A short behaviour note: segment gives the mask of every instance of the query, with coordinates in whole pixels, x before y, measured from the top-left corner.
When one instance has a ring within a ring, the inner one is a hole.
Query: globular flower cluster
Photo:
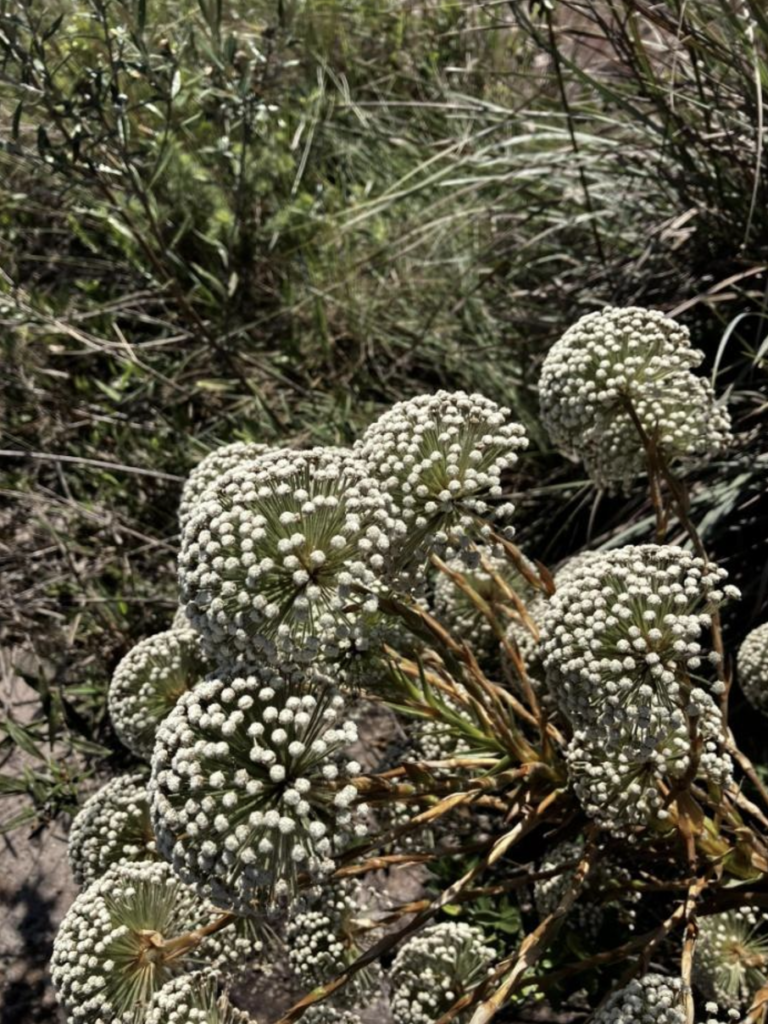
[[[73,820],[68,837],[68,856],[74,878],[79,885],[85,886],[102,877],[106,870],[114,864],[157,859],[156,846],[150,820],[145,776],[141,773],[127,776],[116,776],[88,799]]]
[[[415,723],[412,730],[412,734],[415,750],[418,757],[428,761],[439,761],[449,759],[459,754],[462,743],[462,739],[451,725],[439,719],[423,719]]]
[[[258,443],[234,442],[213,450],[192,470],[184,484],[178,512],[180,527],[183,530],[190,517],[195,506],[209,485],[230,470],[260,457],[270,450],[266,445]]]
[[[503,499],[502,475],[516,465],[519,452],[528,445],[523,426],[508,420],[509,410],[480,395],[441,391],[397,403],[367,429],[357,447],[372,473],[392,501],[397,517],[404,521],[407,530],[396,552],[398,564],[404,567],[433,551],[447,558],[465,554],[470,541],[488,539],[493,525],[504,529],[514,507]]]
[[[544,918],[554,911],[567,891],[576,868],[583,856],[583,846],[581,842],[568,840],[560,843],[552,849],[542,861],[539,867],[541,873],[559,871],[548,878],[538,879],[534,884],[534,901],[540,917]]]
[[[179,875],[218,905],[246,912],[287,903],[297,894],[301,874],[312,880],[334,871],[333,846],[365,832],[365,805],[356,805],[357,791],[351,780],[361,769],[342,752],[357,739],[356,725],[345,717],[345,701],[319,671],[305,670],[292,675],[273,672],[211,677],[183,698],[159,729],[153,758],[151,784],[152,818],[160,853],[170,861]]]
[[[571,570],[549,602],[542,633],[542,654],[549,684],[560,707],[575,724],[592,724],[596,718],[642,718],[646,709],[662,706],[671,710],[684,700],[686,683],[717,662],[716,654],[705,650],[701,642],[703,632],[710,624],[712,611],[740,592],[726,583],[727,572],[674,545],[625,546],[604,553]],[[722,693],[722,683],[708,683],[711,693]]]
[[[594,1024],[685,1024],[685,1013],[683,1007],[683,989],[681,979],[677,977],[672,978],[653,973],[649,973],[638,979],[634,979],[610,998],[602,1009],[593,1019]]]
[[[702,646],[702,633],[711,623],[712,612],[739,591],[725,584],[726,572],[675,546],[643,545],[620,548],[589,559],[569,571],[549,603],[543,625],[541,650],[549,688],[557,705],[576,727],[567,754],[572,782],[588,813],[612,829],[651,822],[663,808],[659,782],[684,777],[696,755],[695,772],[721,785],[730,778],[730,760],[720,752],[721,716],[704,685],[714,694],[722,693],[723,683],[708,681],[703,669],[718,663],[716,655]]]
[[[145,1015],[144,1024],[257,1024],[248,1014],[232,1006],[226,993],[222,992],[222,980],[217,976],[197,973],[190,975],[179,975],[170,981],[154,996]]]
[[[703,360],[703,353],[691,347],[688,329],[656,310],[609,307],[583,317],[554,344],[544,360],[539,385],[542,420],[553,442],[566,453],[582,459],[593,480],[601,487],[629,486],[645,468],[645,450],[638,424],[668,461],[683,457],[711,455],[724,447],[730,438],[730,420],[726,410],[717,404],[709,381],[690,372]]]
[[[678,709],[671,711],[653,711],[643,720],[641,728],[626,721],[601,728],[581,729],[575,732],[565,753],[571,782],[586,813],[608,830],[622,835],[628,827],[644,825],[667,818],[662,784],[682,779],[691,766],[692,737],[688,717]],[[704,692],[699,691],[696,715],[697,729],[702,741],[696,774],[718,785],[726,785],[731,781],[732,765],[729,756],[722,752],[722,719],[718,708]]]
[[[322,448],[301,452],[273,453],[255,462],[246,463],[218,478],[198,501],[183,534],[179,565],[179,582],[187,616],[216,660],[229,663],[238,658],[244,663],[267,658],[311,661],[321,657],[332,658],[368,640],[361,626],[362,617],[376,612],[380,576],[386,572],[390,543],[399,530],[386,499],[363,463],[351,453],[340,449]]]
[[[202,651],[198,635],[187,626],[168,630],[145,639],[132,648],[119,664],[112,678],[108,693],[108,708],[114,729],[122,743],[137,756],[147,760],[151,756],[158,725],[169,713],[181,696],[206,675],[210,667]]]
[[[431,1024],[447,1012],[456,1001],[483,981],[495,956],[494,950],[486,943],[481,930],[462,922],[446,922],[427,927],[400,949],[392,965],[390,977],[392,987],[391,1008],[395,1024]],[[461,1024],[466,1024],[472,1014],[472,1010],[460,1014],[454,1019]]]
[[[506,631],[507,639],[515,644],[523,661],[529,679],[539,701],[544,704],[549,704],[549,696],[544,685],[545,674],[542,661],[542,653],[538,640],[527,624],[517,617],[511,619]],[[549,596],[539,589],[526,598],[526,613],[533,625],[540,631],[549,603]],[[556,589],[563,587],[572,572],[589,562],[593,557],[601,557],[592,552],[583,552],[573,556],[560,566],[554,575],[553,581]],[[502,655],[502,664],[513,683],[517,680],[515,670],[507,655]]]
[[[113,866],[74,900],[55,938],[51,968],[52,980],[70,1021],[91,1024],[134,1024],[137,1010],[145,1009],[150,1000],[175,976],[182,973],[209,972],[231,963],[232,956],[242,956],[243,947],[228,945],[220,933],[213,934],[190,946],[183,954],[163,948],[166,941],[212,924],[221,914],[216,908],[200,899],[174,875],[169,865],[161,862],[145,862]]]
[[[739,909],[704,917],[699,922],[699,932],[694,961],[693,980],[702,993],[726,1009],[735,1011],[737,1016],[742,1016],[738,1011],[747,1010],[756,993],[768,981],[768,921],[766,915],[750,909]]]
[[[533,892],[536,909],[542,920],[554,912],[570,888],[576,869],[584,854],[583,846],[580,842],[568,840],[560,843],[552,849],[542,861],[539,867],[540,872],[560,872],[548,878],[539,879],[534,883]],[[575,922],[579,932],[589,938],[593,938],[599,931],[604,917],[602,904],[598,901],[579,901],[571,912],[571,921]]]
[[[643,897],[632,887],[633,873],[614,856],[603,856],[591,867],[577,901],[569,913],[566,925],[570,933],[591,941],[597,938],[605,924],[614,921],[630,931],[634,929],[637,916],[637,905]],[[560,843],[541,861],[540,872],[557,870],[551,878],[537,880],[534,886],[534,903],[541,919],[553,913],[570,888],[577,866],[584,856],[583,842],[567,840]]]
[[[764,713],[768,713],[768,623],[764,623],[750,632],[739,649],[737,659],[738,678],[744,695],[751,705]]]
[[[454,637],[470,644],[484,665],[492,670],[500,664],[499,639],[483,609],[446,574],[440,572],[435,581],[433,603],[436,617],[449,628]],[[514,591],[525,605],[533,601],[536,592],[510,560],[489,550],[477,553],[478,564],[469,569],[459,558],[448,562],[448,568],[462,573],[464,579],[484,603],[502,627],[506,624],[506,611],[512,607],[508,591]],[[531,633],[522,626],[518,627],[530,637]]]
[[[292,915],[286,925],[289,963],[306,991],[327,983],[347,969],[362,952],[352,933],[351,927],[355,917],[361,916],[360,891],[355,892],[350,884],[343,882],[326,887],[311,908],[301,910]],[[355,973],[349,982],[333,995],[334,1004],[344,1007],[360,1007],[369,1002],[378,986],[380,971],[373,965]]]

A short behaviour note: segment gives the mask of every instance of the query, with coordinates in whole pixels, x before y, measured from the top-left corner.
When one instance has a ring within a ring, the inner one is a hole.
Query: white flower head
[[[73,820],[68,837],[68,856],[73,875],[79,885],[86,886],[99,879],[112,864],[158,859],[150,819],[145,775],[141,774],[115,777],[88,799]]]
[[[364,831],[365,808],[356,804],[350,764],[343,750],[358,739],[356,725],[346,717],[344,701],[321,672],[312,669],[285,673],[222,674],[208,679],[202,687],[183,698],[159,729],[153,758],[150,791],[153,823],[160,852],[172,862],[178,874],[218,905],[246,913],[278,907],[293,902],[303,881],[321,878],[334,870],[333,852],[344,842]]]
[[[51,967],[52,981],[69,1020],[81,1024],[135,1024],[137,1012],[146,1011],[152,998],[175,976],[185,973],[212,973],[240,961],[245,953],[244,946],[225,936],[227,930],[209,935],[183,953],[165,948],[165,942],[214,923],[222,912],[201,899],[174,875],[169,865],[161,862],[145,862],[113,866],[77,897],[66,914],[55,939]],[[259,950],[256,945],[250,949],[250,955]]]
[[[470,541],[483,540],[491,525],[504,529],[513,507],[502,501],[502,474],[514,467],[528,442],[522,425],[508,420],[509,410],[478,394],[441,391],[397,403],[367,429],[357,448],[391,500],[402,531],[396,552],[397,564],[406,571],[432,551],[447,557],[463,556]]]
[[[303,1014],[302,1019],[306,1024],[362,1024],[362,1018],[354,1011],[339,1009],[335,1006],[324,1003],[312,1006]]]
[[[745,697],[752,706],[768,715],[768,623],[764,623],[750,632],[739,649],[737,659],[738,679]]]
[[[587,815],[606,829],[618,835],[630,834],[635,829],[661,820],[665,817],[664,793],[676,779],[683,777],[691,765],[691,739],[688,719],[680,709],[668,710],[658,709],[640,721],[626,720],[600,726],[593,725],[576,731],[565,752],[570,781]],[[723,728],[720,710],[709,697],[701,692],[697,727],[703,743],[696,774],[718,785],[731,783],[732,765],[729,756],[722,751]]]
[[[500,662],[499,641],[487,616],[480,609],[475,601],[446,574],[439,571],[435,580],[433,604],[436,617],[445,624],[456,638],[469,643],[483,664],[495,668]],[[470,567],[462,559],[452,559],[448,564],[449,569],[462,573],[466,581],[485,603],[499,623],[507,622],[505,615],[511,605],[507,590],[514,590],[523,603],[534,601],[536,592],[508,558],[495,554],[486,548],[481,548],[478,554],[478,564]],[[531,635],[525,628],[521,627],[522,631]]]
[[[108,709],[113,726],[121,742],[137,756],[148,760],[151,755],[156,730],[159,723],[171,710],[180,696],[202,679],[209,670],[210,666],[202,651],[198,635],[187,626],[162,632],[141,641],[133,647],[117,666],[108,690]]]
[[[364,916],[361,889],[348,882],[343,881],[323,887],[310,905],[299,909],[289,917],[286,926],[289,964],[306,991],[327,983],[347,969],[362,952],[351,927],[355,917]],[[374,964],[354,974],[348,983],[334,994],[333,1003],[340,1007],[360,1007],[371,1001],[380,981],[378,965]]]
[[[700,363],[704,354],[691,347],[688,329],[658,311],[634,307],[624,308],[609,307],[582,317],[552,347],[544,360],[539,385],[542,420],[554,444],[567,454],[580,458],[597,484],[610,489],[617,485],[627,489],[645,468],[645,452],[630,406],[643,428],[669,460],[699,456],[711,456],[729,443],[731,422],[725,408],[717,404],[709,382],[690,371]]]
[[[225,663],[270,659],[311,661],[321,657],[332,659],[354,648],[358,635],[371,627],[380,576],[385,570],[394,526],[386,500],[372,480],[366,466],[351,452],[334,448],[319,448],[306,451],[276,451],[223,474],[204,492],[184,530],[179,561],[180,588],[187,616],[214,657]]]
[[[164,985],[152,999],[145,1016],[145,1024],[257,1024],[246,1013],[233,1007],[223,989],[222,980],[215,975],[206,975],[198,972],[192,975],[179,975]]]
[[[611,996],[603,1008],[593,1018],[594,1024],[685,1024],[686,1016],[683,1007],[683,987],[680,977],[666,977],[659,974],[649,973],[638,979],[634,979]]]
[[[401,947],[391,967],[390,977],[392,990],[390,1001],[394,1024],[432,1024],[450,1008],[459,998],[472,990],[487,977],[495,955],[493,948],[487,945],[480,929],[462,922],[446,922],[429,926]],[[466,1024],[474,1011],[460,1013],[455,1019],[461,1024]]]
[[[569,571],[548,603],[542,626],[541,653],[549,688],[558,707],[577,726],[623,719],[641,720],[659,706],[668,710],[687,706],[690,687],[704,685],[717,693],[717,681],[702,674],[709,665],[710,655],[703,642],[711,613],[729,599],[738,597],[738,590],[725,584],[727,572],[677,546],[652,544],[622,547],[596,554]]]
[[[762,912],[745,908],[702,917],[699,922],[698,937],[695,953],[693,976],[694,983],[705,996],[714,1000],[724,1009],[735,1011],[738,1018],[748,1009],[756,993],[768,980],[768,917]]]

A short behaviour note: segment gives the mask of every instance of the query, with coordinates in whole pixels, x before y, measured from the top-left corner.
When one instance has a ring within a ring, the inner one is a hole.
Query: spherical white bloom
[[[554,911],[568,890],[576,868],[583,856],[583,846],[581,842],[568,840],[559,843],[544,857],[538,869],[541,873],[554,871],[572,862],[572,866],[564,869],[551,877],[537,880],[533,887],[535,905],[540,917],[545,918]]]
[[[543,363],[539,386],[542,420],[554,444],[566,453],[581,458],[593,479],[600,487],[628,486],[646,468],[643,443],[629,410],[630,405],[643,428],[668,460],[694,456],[709,456],[724,447],[730,438],[730,420],[726,410],[717,404],[709,381],[690,372],[703,360],[703,353],[691,347],[688,329],[656,310],[611,307],[582,317],[552,347]]]
[[[192,470],[183,487],[179,509],[180,526],[182,531],[195,506],[208,486],[229,470],[258,458],[270,449],[265,444],[239,442],[235,442],[215,449],[202,459],[200,463]]]
[[[222,662],[294,659],[309,661],[322,655],[331,658],[357,645],[366,645],[366,629],[376,609],[381,574],[386,571],[391,539],[396,530],[387,502],[358,458],[340,449],[320,448],[307,451],[276,452],[226,473],[211,485],[197,504],[183,534],[179,565],[180,588],[187,615],[208,648]]]
[[[621,547],[604,553],[571,570],[548,603],[542,630],[541,650],[549,687],[558,706],[577,726],[623,718],[641,723],[658,706],[668,709],[687,705],[691,683],[708,685],[715,694],[721,691],[721,683],[708,683],[704,674],[714,661],[714,655],[702,644],[702,634],[709,625],[712,611],[739,594],[735,587],[724,585],[727,573],[712,563],[706,563],[680,547],[651,545]]]
[[[569,932],[589,941],[595,940],[608,917],[620,922],[624,928],[635,928],[636,908],[642,897],[632,886],[633,877],[630,871],[615,859],[603,856],[591,867],[575,905],[570,909],[565,926]],[[583,841],[579,839],[574,841],[568,840],[556,845],[544,858],[538,869],[542,872],[559,871],[550,878],[538,879],[532,887],[536,910],[542,920],[554,912],[561,901],[570,890],[576,869],[584,855]]]
[[[257,1024],[246,1013],[233,1007],[225,993],[221,991],[221,980],[215,976],[198,973],[190,975],[181,975],[166,983],[152,999],[144,1019],[145,1024]]]
[[[680,977],[667,977],[652,973],[631,981],[623,988],[612,995],[600,1012],[593,1017],[593,1024],[685,1024],[685,1013],[683,1007],[683,987]]]
[[[416,757],[427,761],[438,761],[456,757],[472,749],[472,741],[463,729],[462,724],[469,728],[475,727],[474,720],[464,705],[443,693],[436,695],[444,709],[437,718],[415,718],[409,730]]]
[[[343,756],[343,749],[357,740],[357,727],[345,717],[345,702],[316,669],[292,674],[269,673],[213,676],[183,698],[158,730],[150,786],[152,818],[160,852],[171,862],[179,875],[220,906],[251,912],[258,903],[265,909],[290,901],[298,891],[301,875],[310,880],[332,872],[334,845],[364,831],[365,808],[356,806],[356,790],[350,781],[360,767]]]
[[[180,955],[178,950],[165,950],[165,942],[213,923],[222,913],[197,895],[175,877],[169,865],[161,862],[143,862],[113,866],[75,899],[65,917],[55,938],[51,967],[53,983],[69,1021],[90,1024],[134,1024],[136,1012],[146,1008],[148,1001],[176,974],[216,970],[231,963],[233,955],[239,959],[242,951],[224,941],[225,930],[206,937]]]
[[[748,1009],[755,994],[768,980],[768,915],[749,909],[739,909],[724,913],[699,918],[699,931],[695,954],[693,978],[695,984],[705,996],[713,998],[723,1008],[738,1011]]]
[[[499,666],[500,658],[499,640],[488,618],[472,599],[447,574],[440,572],[436,577],[434,589],[434,613],[456,639],[470,644],[486,671],[492,671]],[[506,587],[516,592],[523,604],[531,602],[536,593],[510,560],[483,550],[483,560],[470,568],[460,559],[453,559],[447,564],[450,569],[461,573],[469,585],[487,605],[502,628],[507,622],[509,614],[514,612],[514,605],[507,596]],[[513,623],[530,637],[530,632],[515,619]]]
[[[519,617],[511,618],[506,631],[507,639],[515,644],[524,663],[529,680],[540,703],[548,707],[552,702],[545,685],[545,672],[543,666],[540,644],[526,624]],[[540,590],[531,593],[526,601],[526,613],[540,633],[549,603],[549,596]],[[554,575],[553,580],[556,589],[564,585],[572,572],[599,555],[591,552],[582,552],[571,557],[558,568]],[[516,670],[507,655],[502,654],[502,663],[509,678],[516,684]]]
[[[477,928],[462,922],[447,922],[430,926],[408,941],[399,951],[391,967],[391,1010],[395,1024],[432,1024],[458,1000],[486,978],[495,956],[494,949],[485,943],[483,933]],[[473,1011],[468,1010],[454,1018],[461,1024],[468,1022]]]
[[[112,864],[157,859],[155,841],[150,820],[145,777],[142,773],[114,778],[88,799],[73,820],[68,839],[68,856],[73,875],[79,885],[86,886],[99,879]]]
[[[469,541],[487,538],[492,524],[503,526],[512,511],[512,505],[502,502],[502,474],[516,465],[518,453],[528,445],[523,426],[507,421],[509,410],[478,394],[440,391],[398,403],[367,428],[358,448],[407,527],[395,550],[397,564],[406,570],[432,550],[449,557],[463,553]]]
[[[642,722],[622,721],[601,727],[593,726],[575,731],[566,751],[569,778],[587,815],[617,834],[624,834],[633,827],[647,825],[666,815],[660,783],[669,784],[685,775],[691,764],[691,740],[688,717],[679,709],[649,712]],[[720,786],[731,782],[732,765],[729,756],[721,751],[723,728],[720,710],[702,690],[698,696],[697,729],[704,742],[696,774]]]
[[[738,679],[745,697],[754,708],[768,714],[768,623],[764,623],[750,632],[739,649],[737,660]]]
[[[173,628],[150,637],[136,644],[120,662],[112,678],[108,693],[108,709],[113,726],[121,742],[137,756],[147,759],[151,756],[157,725],[172,709],[180,697],[202,679],[209,670],[209,665],[203,654],[197,634],[187,627],[179,629]]]
[[[342,882],[324,888],[309,908],[301,909],[290,917],[285,928],[289,962],[305,990],[311,990],[330,981],[347,969],[363,951],[352,933],[351,925],[355,917],[362,917],[361,892],[348,883]],[[354,974],[350,981],[333,995],[332,1000],[338,1006],[359,1007],[369,1002],[379,983],[380,973],[375,963]]]
[[[563,868],[560,872],[549,878],[539,879],[534,883],[533,892],[536,909],[542,920],[554,912],[570,888],[576,869],[584,854],[583,844],[575,841],[564,841],[555,846],[540,863],[539,871],[548,872]],[[600,890],[608,880],[604,873],[596,883],[597,868],[593,868],[579,900],[571,910],[566,926],[571,924],[586,938],[593,939],[601,928],[604,917],[604,908]],[[592,889],[590,900],[587,887]],[[564,868],[566,864],[572,865]]]

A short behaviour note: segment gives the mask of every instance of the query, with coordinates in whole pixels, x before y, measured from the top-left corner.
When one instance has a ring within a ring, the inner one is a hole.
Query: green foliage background
[[[578,315],[609,302],[657,305],[689,323],[720,391],[727,389],[739,436],[732,454],[694,477],[693,505],[712,549],[747,595],[730,627],[734,643],[764,616],[768,584],[765,431],[767,195],[764,147],[768,17],[760,0],[545,2],[486,0],[134,0],[0,0],[0,351],[3,364],[0,539],[3,672],[20,674],[34,691],[30,703],[7,705],[0,720],[0,762],[20,747],[30,768],[0,775],[0,790],[33,798],[1,826],[34,825],[74,806],[83,776],[120,765],[105,714],[104,692],[115,663],[137,640],[167,625],[175,608],[176,505],[183,475],[214,445],[236,439],[300,443],[349,442],[380,408],[404,396],[442,386],[476,389],[511,406],[533,437],[515,489],[522,543],[543,561],[591,545],[645,537],[651,514],[641,489],[627,500],[596,495],[579,470],[552,452],[537,420],[535,385],[542,352]]]

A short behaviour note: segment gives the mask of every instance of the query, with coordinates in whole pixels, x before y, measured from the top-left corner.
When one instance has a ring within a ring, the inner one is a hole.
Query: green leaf
[[[20,793],[24,793],[28,791],[28,786],[25,780],[4,774],[0,774],[0,794]]]
[[[20,101],[14,111],[12,118],[12,137],[14,140],[18,139],[20,123],[23,107],[23,101]]]
[[[64,17],[64,13],[62,12],[45,32],[42,37],[44,42],[48,40],[54,36],[62,24]]]
[[[36,819],[36,810],[30,806],[4,823],[0,825],[0,834],[4,834],[9,832],[28,821]]]
[[[26,753],[41,760],[44,760],[44,756],[39,748],[26,728],[17,723],[9,716],[0,723],[0,727],[2,727],[17,746]]]

